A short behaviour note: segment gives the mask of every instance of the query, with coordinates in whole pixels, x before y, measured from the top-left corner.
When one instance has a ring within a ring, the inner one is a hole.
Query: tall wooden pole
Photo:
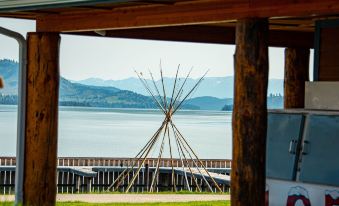
[[[24,181],[24,187],[23,204],[32,206],[49,205],[55,205],[56,197],[57,141],[58,119],[58,104],[59,82],[59,51],[60,37],[58,33],[29,33],[27,37],[28,50],[27,59],[27,92],[26,115],[25,146]]]
[[[309,80],[309,62],[310,50],[307,48],[285,48],[285,64],[284,87],[284,108],[304,108],[305,83],[305,82]]]
[[[267,96],[268,74],[268,20],[259,18],[237,20],[236,31],[235,75],[234,98],[234,105],[232,126],[233,132],[233,154],[231,178],[231,202],[232,206],[261,206],[265,205],[265,165],[266,143],[267,115]]]

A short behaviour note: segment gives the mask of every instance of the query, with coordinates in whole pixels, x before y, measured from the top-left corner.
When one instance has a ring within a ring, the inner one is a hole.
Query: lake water
[[[61,107],[59,110],[58,155],[63,156],[86,157],[134,157],[137,153],[160,126],[165,115],[156,110],[123,109],[90,108],[68,107]],[[176,125],[183,135],[200,158],[225,158],[230,159],[232,153],[231,148],[231,113],[218,111],[180,111],[174,115],[173,119]],[[0,105],[0,156],[15,156],[16,141],[17,106]],[[160,142],[150,154],[154,157],[158,155]],[[168,146],[165,145],[165,157],[168,157]],[[174,151],[177,151],[175,146],[173,146]]]

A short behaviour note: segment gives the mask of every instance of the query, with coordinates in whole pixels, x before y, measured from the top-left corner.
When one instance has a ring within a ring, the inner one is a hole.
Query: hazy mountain
[[[198,97],[209,96],[223,99],[228,98],[233,98],[233,85],[234,85],[232,76],[225,77],[206,77],[202,82],[197,90],[194,94],[194,97]],[[124,89],[132,91],[144,95],[148,95],[147,91],[144,88],[141,84],[139,79],[135,78],[131,78],[120,80],[103,80],[99,78],[90,78],[85,80],[77,81],[72,81],[79,83],[87,85],[104,86],[112,86],[120,89]],[[279,79],[270,79],[269,82],[268,94],[283,94],[283,80]],[[174,78],[164,78],[164,82],[166,86],[166,93],[171,95],[172,91],[172,86],[174,82]],[[188,79],[186,85],[186,89],[192,88],[199,79]],[[161,86],[161,81],[159,80],[155,82],[157,86]],[[152,81],[148,80],[148,85],[153,86]],[[180,82],[183,82],[183,79],[180,79]]]
[[[154,108],[155,106],[152,99],[147,94],[139,79],[133,78],[122,80],[102,80],[97,78],[93,78],[82,81],[73,82],[61,77],[60,82],[59,100],[61,105],[70,106],[89,106],[104,107]],[[187,100],[183,107],[185,109],[220,110],[224,107],[232,108],[233,100],[228,97],[233,97],[233,77],[207,77],[202,83],[194,94],[194,98]],[[18,68],[18,63],[11,60],[0,60],[0,75],[5,79],[5,88],[0,91],[0,103],[15,104],[17,100]],[[282,80],[270,80],[270,86],[269,93],[282,93]],[[268,99],[268,106],[271,108],[277,108],[282,107],[282,97],[271,95]],[[170,99],[174,78],[164,78],[165,86],[168,99]],[[188,92],[189,88],[193,87],[197,80],[195,79],[188,79],[184,92]],[[179,79],[178,85],[182,84],[185,79]],[[155,82],[160,89],[161,87],[161,81]],[[148,81],[148,84],[153,88],[153,82]]]
[[[64,102],[63,105],[72,105],[72,103],[83,103],[84,105],[79,106],[89,106],[126,108],[124,107],[133,108],[153,108],[154,106],[153,102],[150,97],[145,96],[129,91],[125,90],[121,90],[114,87],[104,87],[84,85],[76,83],[73,83],[61,77],[60,86],[59,102]],[[66,101],[70,104],[65,104]]]
[[[61,105],[78,106],[88,106],[111,107],[122,107],[145,108],[153,108],[154,106],[153,102],[150,97],[145,96],[129,91],[123,90],[113,87],[92,86],[73,83],[61,77],[60,82],[59,100],[61,103]],[[5,88],[0,91],[2,103],[14,104],[17,100],[16,95],[17,95],[18,79],[18,63],[14,61],[10,60],[0,60],[0,74],[3,78],[5,82]]]
[[[90,106],[101,107],[130,108],[155,108],[153,101],[150,97],[126,90],[122,90],[114,87],[85,85],[77,83],[73,83],[64,78],[60,77],[60,84],[59,97],[60,105],[73,106]],[[18,63],[11,60],[0,60],[0,76],[2,76],[5,82],[5,88],[0,91],[0,103],[7,104],[17,104],[18,70]],[[182,108],[191,109],[199,109],[199,107],[193,105],[187,104]]]
[[[232,98],[221,99],[214,97],[205,96],[203,97],[198,97],[187,100],[187,104],[189,104],[197,106],[202,110],[222,110],[222,109],[226,104],[230,104],[234,101],[233,100]]]
[[[268,109],[282,109],[283,107],[283,96],[279,94],[275,95],[276,94],[270,94],[267,98],[267,105]],[[232,111],[233,109],[233,102],[228,102],[230,103],[226,103],[222,108],[223,111]]]

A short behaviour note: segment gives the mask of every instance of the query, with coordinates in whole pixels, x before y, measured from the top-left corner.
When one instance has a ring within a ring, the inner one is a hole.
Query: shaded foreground
[[[112,206],[110,205],[118,206],[143,206],[147,205],[154,206],[230,206],[230,201],[204,201],[200,202],[186,202],[166,203],[95,203],[75,202],[57,202],[56,206],[81,206],[79,205],[86,206]],[[13,205],[13,202],[8,202],[1,204],[1,206],[9,206]]]
[[[145,205],[149,205],[164,203],[162,204],[177,205],[183,204],[192,205],[194,201],[198,206],[200,203],[204,203],[204,205],[209,205],[209,202],[219,201],[224,203],[230,200],[230,195],[218,194],[57,194],[57,201],[59,205],[75,203],[82,203],[86,202],[89,205],[102,204],[106,205],[113,204],[122,205],[120,204]],[[0,196],[0,202],[4,200],[3,204],[14,201],[14,195],[6,195],[4,196]]]
[[[87,206],[102,205],[108,205],[127,206],[131,205],[136,206],[142,206],[146,205],[155,206],[179,206],[230,206],[230,201],[209,201],[207,202],[203,201],[201,202],[193,202],[167,203],[117,203],[109,204],[111,203],[105,204],[97,204],[87,203],[75,202],[57,203],[57,205],[64,206],[68,206],[83,205]]]

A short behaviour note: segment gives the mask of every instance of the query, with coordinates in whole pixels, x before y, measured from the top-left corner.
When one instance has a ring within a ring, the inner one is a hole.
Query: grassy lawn
[[[230,201],[205,201],[183,202],[161,203],[90,203],[78,201],[74,201],[76,202],[57,202],[56,206],[231,206]],[[186,191],[181,191],[173,192],[167,191],[169,192],[150,193],[144,192],[146,193],[130,193],[126,195],[133,194],[177,194],[188,195],[186,194],[195,195],[204,194],[204,195],[208,194],[213,195],[225,195],[230,193],[219,193],[201,192],[203,193],[197,192]],[[81,193],[78,195],[93,194],[125,194],[127,193],[119,192],[92,192],[90,193]],[[15,203],[13,202],[0,202],[0,206],[11,206]],[[2,197],[6,197],[8,195],[1,195]],[[74,194],[77,195],[79,194]]]
[[[182,194],[203,195],[201,194],[208,195],[228,195],[231,193],[227,192],[221,192],[223,193],[218,192],[214,193],[210,192],[200,192],[184,190],[180,190],[182,191],[171,192],[173,191],[168,191],[150,192],[131,192],[127,193],[118,191],[111,192],[113,191],[104,192],[106,191],[93,191],[89,193],[83,192],[85,193],[78,193],[81,194],[128,194],[156,194],[154,195],[161,194]],[[57,193],[59,194],[63,194],[63,193]],[[69,193],[65,193],[64,194],[68,194]]]
[[[164,206],[230,206],[230,202],[228,201],[204,201],[202,202],[185,202],[179,203],[181,202],[167,203],[105,203],[99,204],[93,203],[73,202],[58,203],[57,206],[78,206],[82,205],[87,206],[109,206],[113,205],[120,206]]]
[[[204,201],[202,202],[187,202],[161,203],[94,203],[74,202],[59,202],[58,201],[57,206],[147,206],[196,206],[230,206],[230,201]],[[0,203],[1,206],[12,206],[14,202],[2,202],[4,203]]]

